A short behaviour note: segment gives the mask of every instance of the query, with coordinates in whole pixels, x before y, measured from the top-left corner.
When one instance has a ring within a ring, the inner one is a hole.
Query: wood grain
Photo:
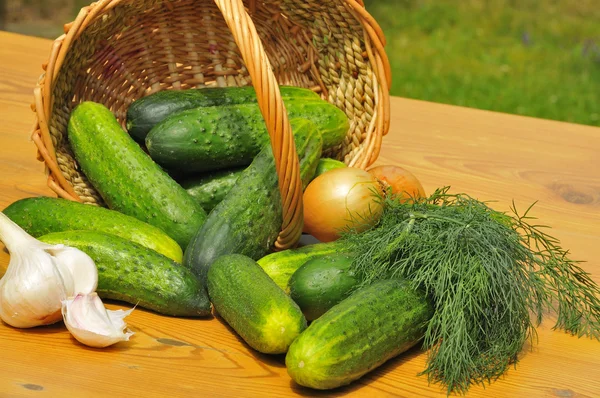
[[[127,320],[136,334],[129,341],[104,350],[86,348],[73,340],[62,324],[29,330],[20,330],[1,324],[0,396],[35,396],[39,395],[81,397],[130,396],[162,397],[197,396],[270,396],[359,396],[440,397],[446,395],[439,385],[428,385],[426,378],[416,376],[424,367],[427,354],[415,349],[391,361],[352,385],[332,392],[317,392],[295,386],[287,375],[282,356],[267,356],[254,353],[219,319],[186,319],[165,317],[137,308]],[[582,266],[600,282],[600,129],[410,100],[395,97],[392,101],[392,124],[377,164],[398,164],[412,171],[422,182],[428,192],[449,184],[454,192],[465,192],[484,200],[494,200],[493,207],[507,211],[513,199],[520,210],[538,200],[533,212],[572,253],[573,258],[586,261]],[[0,32],[0,208],[27,196],[52,195],[46,184],[43,167],[35,158],[35,149],[28,136],[34,117],[29,107],[34,84],[49,53],[50,41]],[[476,397],[600,397],[600,342],[580,339],[551,329],[551,318],[539,330],[539,342],[521,352],[521,361],[503,377],[485,388],[474,386],[467,396]],[[10,257],[0,251],[0,268],[5,268]],[[110,308],[129,307],[116,302],[108,304]]]

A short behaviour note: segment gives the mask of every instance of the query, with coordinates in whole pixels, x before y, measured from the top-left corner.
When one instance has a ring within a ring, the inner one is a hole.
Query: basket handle
[[[275,244],[275,249],[282,250],[294,246],[301,236],[303,224],[302,184],[298,157],[290,124],[274,73],[250,15],[247,13],[242,0],[215,0],[230,30],[239,49],[249,74],[257,96],[259,108],[265,120],[275,161],[281,195],[283,215],[283,222],[279,236]]]

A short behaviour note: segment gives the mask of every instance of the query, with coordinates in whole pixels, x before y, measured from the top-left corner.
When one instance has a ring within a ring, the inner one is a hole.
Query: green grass
[[[379,0],[366,2],[367,8],[382,26],[388,42],[386,50],[391,62],[393,81],[391,91],[393,95],[510,113],[599,126],[600,122],[600,8],[595,0],[465,0]]]

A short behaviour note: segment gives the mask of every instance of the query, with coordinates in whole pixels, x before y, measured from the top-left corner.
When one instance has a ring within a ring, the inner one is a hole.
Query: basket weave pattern
[[[304,1],[288,0],[244,1],[236,0],[136,0],[102,0],[82,9],[76,20],[65,26],[65,34],[55,41],[49,60],[35,90],[34,110],[38,118],[32,136],[39,150],[38,158],[47,164],[48,185],[61,197],[103,206],[102,199],[77,166],[67,140],[67,124],[70,113],[78,103],[88,100],[103,103],[124,123],[127,106],[136,99],[164,89],[186,89],[210,86],[236,86],[255,85],[263,113],[275,107],[285,109],[279,95],[272,96],[273,88],[262,87],[273,83],[267,79],[254,82],[251,76],[273,76],[278,84],[311,88],[346,113],[350,121],[350,129],[342,145],[326,155],[342,159],[349,165],[365,168],[377,158],[383,135],[387,132],[389,123],[389,66],[383,47],[385,43],[381,30],[357,0]],[[249,14],[259,38],[255,40],[247,28],[232,35],[241,17]],[[264,51],[268,61],[250,57],[240,48]],[[275,128],[265,118],[269,132]],[[283,130],[290,130],[286,116]],[[259,64],[246,64],[252,58]],[[287,195],[282,191],[282,198],[285,202]],[[263,44],[259,50],[256,40]]]

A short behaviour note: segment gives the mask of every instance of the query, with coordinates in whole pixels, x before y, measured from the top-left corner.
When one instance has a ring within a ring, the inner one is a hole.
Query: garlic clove
[[[61,301],[68,296],[63,282],[63,278],[56,265],[54,259],[42,250],[34,247],[27,251],[12,251],[7,271],[0,281],[0,316],[4,322],[14,327],[27,328],[55,323],[61,319]]]
[[[88,294],[96,291],[98,280],[98,274],[96,266],[93,260],[85,253],[78,249],[60,244],[60,245],[49,246],[45,249],[49,254],[53,255],[60,272],[64,279],[68,297],[72,297],[78,294]],[[72,280],[70,284],[67,283],[68,279]]]
[[[112,311],[105,308],[99,296],[95,292],[90,294],[79,294],[73,298],[70,298],[62,301],[62,313],[64,322],[71,334],[81,343],[92,347],[101,348],[106,347],[121,341],[128,341],[133,332],[125,330],[127,326],[124,320],[134,309],[126,311],[120,310]]]

